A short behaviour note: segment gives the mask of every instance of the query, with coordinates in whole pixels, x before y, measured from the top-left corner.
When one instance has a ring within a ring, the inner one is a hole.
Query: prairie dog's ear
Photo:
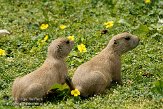
[[[116,39],[115,41],[114,39],[114,44],[118,44]]]

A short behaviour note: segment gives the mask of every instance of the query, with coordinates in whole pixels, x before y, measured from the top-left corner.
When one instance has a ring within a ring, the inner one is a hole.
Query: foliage
[[[156,81],[154,83],[153,92],[157,93],[161,93],[159,94],[163,95],[163,81],[161,80]]]

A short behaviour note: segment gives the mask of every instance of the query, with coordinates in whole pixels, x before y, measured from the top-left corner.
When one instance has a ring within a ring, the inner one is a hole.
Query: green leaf
[[[53,89],[57,89],[61,91],[67,89],[68,89],[68,87],[65,83],[64,85],[59,84],[55,84],[50,88]]]
[[[135,32],[140,35],[146,35],[149,31],[149,29],[147,25],[139,25],[138,28],[136,28]]]
[[[163,88],[163,81],[161,80],[156,81],[154,83],[155,87],[159,87]]]
[[[161,80],[156,81],[154,82],[154,86],[152,90],[156,93],[159,93],[163,95],[163,81]]]

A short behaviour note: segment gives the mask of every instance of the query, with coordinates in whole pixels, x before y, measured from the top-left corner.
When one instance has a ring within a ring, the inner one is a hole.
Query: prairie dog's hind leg
[[[92,96],[92,95],[100,93],[104,91],[107,85],[107,80],[104,75],[100,72],[98,71],[94,71],[96,72],[92,72],[88,74],[88,75],[83,78],[82,79],[79,83],[78,79],[76,82],[76,84],[75,81],[74,82],[76,85],[75,85],[76,87],[74,88],[76,88],[81,92],[81,96],[88,97],[88,96]]]
[[[36,98],[41,100],[42,99],[44,94],[46,93],[43,86],[41,86],[43,85],[38,83],[34,83],[32,84],[26,89],[24,89],[24,91],[21,96],[21,99],[36,99]]]

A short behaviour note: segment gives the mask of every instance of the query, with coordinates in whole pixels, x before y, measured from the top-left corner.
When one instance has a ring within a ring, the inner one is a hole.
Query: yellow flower
[[[40,45],[44,43],[48,40],[48,35],[44,35],[46,36],[41,40],[39,40],[38,39],[37,44]]]
[[[47,41],[48,39],[48,35],[45,35],[44,39],[43,40],[43,41]]]
[[[113,21],[107,21],[109,22],[105,22],[104,25],[107,27],[105,28],[109,28],[113,27],[114,23]]]
[[[5,50],[0,49],[0,55],[5,56],[3,55],[7,55],[6,54]]]
[[[42,30],[47,29],[49,25],[47,24],[41,24],[40,29]]]
[[[80,91],[77,89],[71,91],[71,95],[77,96],[80,95]]]
[[[151,0],[144,0],[144,1],[146,4],[151,3]]]
[[[40,46],[43,42],[44,41],[39,39],[37,42],[37,45]]]
[[[63,29],[62,30],[66,28],[68,26],[62,25],[58,26],[61,28],[59,29]]]
[[[67,37],[70,41],[74,41],[74,36],[69,36]]]
[[[86,48],[84,44],[81,44],[77,46],[78,50],[81,52],[87,52]]]

